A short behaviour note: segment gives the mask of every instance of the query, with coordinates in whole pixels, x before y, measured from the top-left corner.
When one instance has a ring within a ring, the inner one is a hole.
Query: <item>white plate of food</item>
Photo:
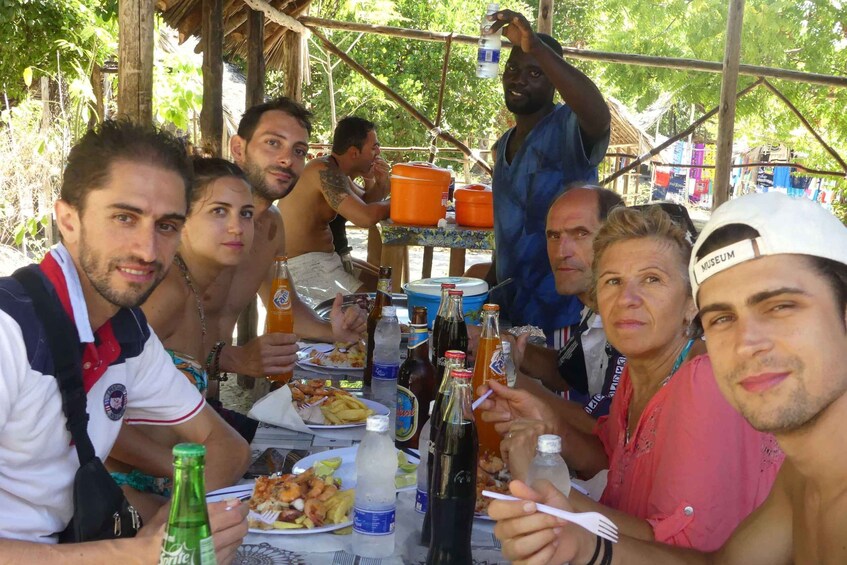
[[[350,392],[327,385],[323,379],[313,379],[308,381],[296,381],[288,384],[291,391],[292,399],[301,418],[308,427],[315,429],[339,429],[365,426],[368,415],[389,415],[389,408],[375,401],[354,397]]]
[[[298,359],[297,364],[303,368],[318,371],[347,372],[364,370],[366,359],[366,351],[361,343],[349,344],[326,344],[320,343],[306,346],[298,352]]]
[[[333,476],[340,479],[345,488],[356,488],[356,472],[355,461],[358,445],[354,446],[330,450],[313,454],[298,461],[293,468],[294,474],[299,474],[311,469],[321,469],[321,464],[317,468],[315,464],[330,462],[324,468],[333,470]],[[410,449],[411,453],[398,450],[398,468],[396,479],[399,483],[395,483],[398,492],[416,491],[416,473],[419,457]],[[415,482],[411,481],[415,474]]]
[[[254,482],[218,490],[207,495],[207,503],[234,498],[241,498],[250,506],[251,513],[248,517],[249,533],[281,535],[303,535],[330,532],[352,526],[352,509],[354,498],[354,492],[349,486],[339,487],[334,483],[333,477],[318,477],[312,472],[307,475],[302,474],[277,477],[260,477]],[[254,512],[259,514],[271,510],[279,511],[276,522],[268,525],[252,517]]]

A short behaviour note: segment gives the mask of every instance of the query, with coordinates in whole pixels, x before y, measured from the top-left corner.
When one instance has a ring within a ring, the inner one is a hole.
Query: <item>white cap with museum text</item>
[[[689,268],[693,296],[696,303],[699,286],[710,277],[738,264],[764,256],[783,254],[795,254],[819,257],[847,264],[847,227],[836,217],[816,202],[802,198],[796,199],[780,193],[773,192],[746,195],[725,203],[716,210],[700,234],[693,248]],[[731,224],[740,224],[748,226],[759,233],[759,237],[743,240],[716,250],[697,260],[698,251],[705,241],[718,229]]]

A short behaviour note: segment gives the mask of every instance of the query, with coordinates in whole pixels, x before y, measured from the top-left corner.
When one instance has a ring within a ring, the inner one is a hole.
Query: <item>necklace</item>
[[[668,375],[662,382],[659,387],[659,390],[666,385],[684,362],[693,345],[695,340],[690,339],[677,357],[671,371]],[[629,444],[631,438],[630,425],[631,405],[631,401],[627,411],[626,429],[624,445]]]
[[[201,323],[201,327],[202,337],[205,338],[206,334],[206,328],[205,313],[202,301],[194,285],[188,268],[181,256],[177,253],[174,257],[174,262],[179,268],[183,277],[195,299],[197,312]]]

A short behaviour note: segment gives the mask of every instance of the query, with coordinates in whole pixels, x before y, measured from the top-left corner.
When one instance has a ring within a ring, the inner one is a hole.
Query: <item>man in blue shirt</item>
[[[496,162],[493,175],[495,250],[494,256],[497,280],[515,279],[492,297],[513,325],[532,324],[543,329],[551,346],[558,330],[578,323],[581,305],[575,297],[558,295],[546,252],[545,228],[546,214],[555,196],[567,185],[575,181],[597,182],[597,166],[602,160],[608,145],[611,119],[607,105],[595,84],[579,70],[562,59],[562,47],[550,36],[534,33],[524,15],[508,10],[494,13],[493,31],[503,26],[503,33],[514,45],[502,77],[506,107],[515,115],[516,125],[502,136],[496,144]],[[553,100],[556,90],[562,97],[565,104],[556,104]]]

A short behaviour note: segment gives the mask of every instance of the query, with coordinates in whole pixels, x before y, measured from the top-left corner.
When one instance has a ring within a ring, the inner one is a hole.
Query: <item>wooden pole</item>
[[[445,51],[442,68],[437,107],[437,111],[435,123],[435,128],[440,128],[443,111],[443,102],[447,72],[449,68],[449,61],[452,45],[452,41],[449,37],[445,47]],[[428,161],[433,164],[435,155],[435,149],[436,139],[433,138]]]
[[[664,57],[586,50],[568,47],[563,47],[564,55],[573,59],[599,61],[662,68],[717,73],[723,73],[722,63],[718,62],[693,59]],[[300,16],[298,20],[309,27],[355,31],[428,41],[444,42],[451,33],[415,30],[388,26],[380,26],[350,22],[343,22],[309,16]],[[847,84],[847,76],[828,75],[753,65],[741,64],[739,68],[739,75],[774,78],[806,83],[845,88]],[[462,35],[458,34],[453,36],[454,42],[477,45],[479,36]],[[510,48],[511,44],[504,40],[503,48]],[[248,0],[254,3],[261,0]]]
[[[264,102],[265,61],[264,56],[264,14],[259,11],[248,9],[249,13],[247,23],[248,28],[246,96],[245,109]]]
[[[639,157],[625,167],[615,172],[603,179],[600,183],[602,186],[608,184],[627,172],[635,168],[643,162],[658,154],[667,147],[686,136],[699,126],[718,112],[719,107],[715,107],[693,123],[687,128],[681,132],[655,147],[648,153]],[[764,79],[760,78],[749,86],[737,93],[736,98],[744,96],[762,83]]]
[[[92,67],[92,72],[90,77],[90,81],[95,102],[95,107],[94,112],[90,115],[88,123],[89,130],[104,120],[103,78],[102,68],[96,61]]]
[[[741,37],[745,0],[729,0],[728,16],[723,67],[719,116],[718,137],[716,145],[716,162],[714,192],[712,208],[716,208],[729,199],[730,181],[734,132],[734,126],[736,103],[736,92],[740,59]]]
[[[552,35],[553,25],[553,0],[540,0],[539,4],[537,24],[537,32]]]
[[[153,42],[154,38],[154,18],[155,0],[122,0],[118,3],[119,22],[118,113],[142,125],[152,125]]]
[[[386,94],[426,127],[428,131],[435,130],[435,125],[429,119],[407,101],[375,77],[366,69],[350,57],[329,40],[318,30],[310,28],[315,37],[319,39],[324,46],[381,91]],[[469,148],[450,134],[439,130],[438,137],[454,145],[471,158],[475,160],[478,165],[490,174],[492,172],[488,164],[474,155]]]
[[[285,78],[284,89],[285,95],[292,99],[300,101],[302,98],[303,74],[303,55],[302,36],[301,34],[289,31],[284,36],[282,40],[285,55],[284,60],[284,70]]]
[[[788,98],[771,83],[767,80],[764,80],[763,84],[767,88],[785,104],[798,118],[804,126],[836,161],[843,170],[847,173],[847,164],[835,150],[829,145],[823,139],[798,109],[790,102]]]
[[[216,156],[220,156],[223,131],[223,112],[222,103],[223,65],[222,54],[223,40],[222,17],[222,0],[202,0],[203,84],[203,101],[200,115],[201,137],[203,146]]]

